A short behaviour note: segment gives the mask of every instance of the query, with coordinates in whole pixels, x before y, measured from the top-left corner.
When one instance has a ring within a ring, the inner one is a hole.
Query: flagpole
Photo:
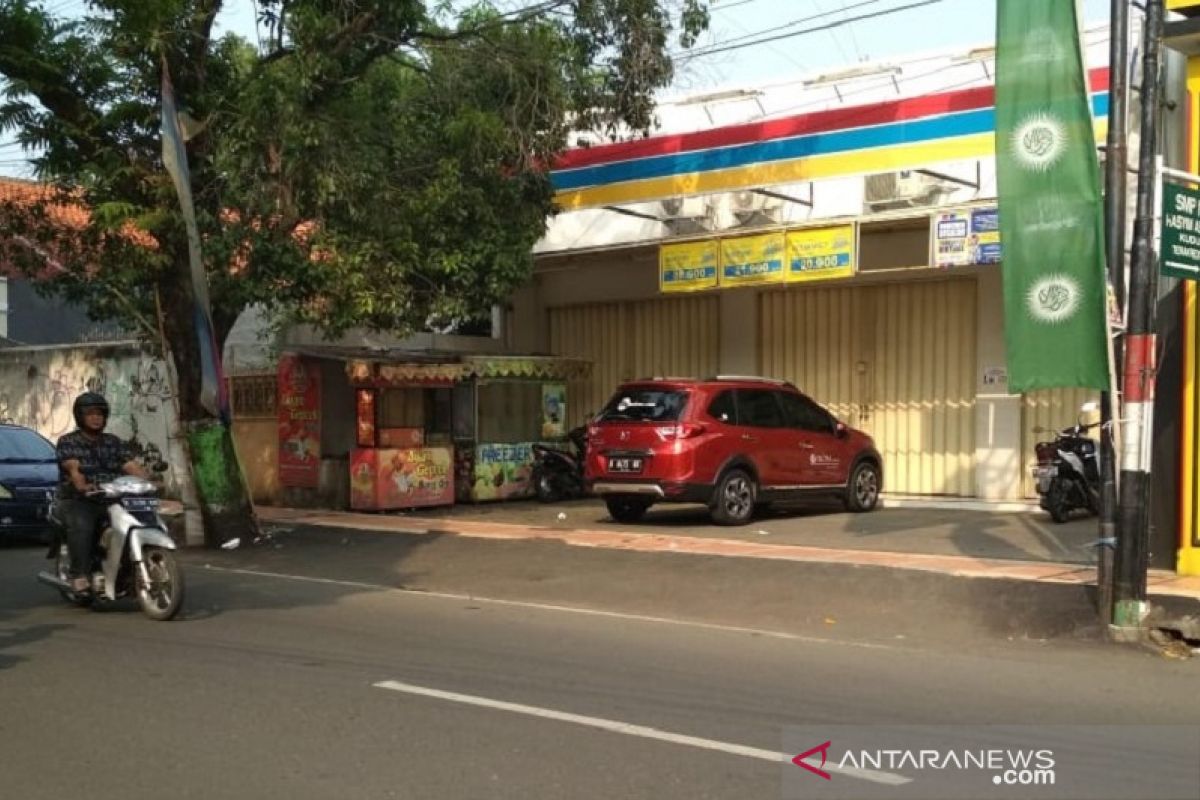
[[[1111,0],[1109,64],[1109,112],[1105,162],[1105,209],[1108,281],[1112,289],[1117,319],[1122,319],[1125,306],[1125,238],[1127,206],[1128,125],[1128,75],[1129,0]],[[1099,532],[1097,574],[1098,606],[1102,625],[1111,622],[1113,595],[1113,563],[1117,532],[1119,425],[1119,403],[1118,376],[1121,370],[1120,350],[1114,340],[1118,333],[1109,320],[1109,341],[1110,389],[1101,397],[1101,485],[1099,509]]]
[[[1139,172],[1122,389],[1125,429],[1122,444],[1119,511],[1114,569],[1114,601],[1110,631],[1113,638],[1124,641],[1139,640],[1146,610],[1149,539],[1149,495],[1152,460],[1151,443],[1156,363],[1156,255],[1154,251],[1155,191],[1159,178],[1156,160],[1158,107],[1160,99],[1160,58],[1164,13],[1162,0],[1147,0],[1140,117]]]

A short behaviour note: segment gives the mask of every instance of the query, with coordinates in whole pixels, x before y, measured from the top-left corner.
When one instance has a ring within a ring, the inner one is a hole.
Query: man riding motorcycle
[[[133,459],[128,445],[116,436],[104,432],[111,411],[104,396],[94,392],[85,392],[74,400],[73,415],[78,429],[61,437],[56,445],[60,472],[57,506],[59,519],[65,527],[70,558],[71,588],[78,593],[85,593],[91,590],[89,577],[97,528],[106,511],[103,507],[86,499],[86,494],[123,473],[147,479],[147,472]]]

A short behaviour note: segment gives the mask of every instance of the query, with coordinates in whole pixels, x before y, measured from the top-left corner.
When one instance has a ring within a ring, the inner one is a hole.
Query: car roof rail
[[[708,380],[715,381],[746,382],[758,382],[787,387],[796,388],[794,384],[786,380],[766,377],[762,376],[742,375],[717,375]]]

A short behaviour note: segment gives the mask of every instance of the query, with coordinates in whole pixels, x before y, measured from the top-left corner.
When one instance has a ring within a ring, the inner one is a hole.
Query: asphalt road
[[[783,796],[785,767],[762,756],[784,751],[789,726],[909,724],[1195,724],[1200,718],[1200,662],[1167,662],[1146,653],[1078,642],[919,646],[792,635],[641,618],[632,613],[610,616],[522,603],[520,586],[509,586],[507,601],[398,590],[366,568],[337,563],[337,552],[296,541],[291,558],[313,557],[306,577],[292,578],[231,571],[254,566],[252,554],[188,554],[188,612],[172,624],[151,623],[131,608],[98,613],[70,607],[32,578],[42,563],[38,547],[0,547],[0,798],[182,798],[774,798]]]

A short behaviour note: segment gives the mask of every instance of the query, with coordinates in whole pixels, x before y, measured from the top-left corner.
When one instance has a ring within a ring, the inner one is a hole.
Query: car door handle
[[[741,436],[741,440],[753,442],[757,441],[757,437],[748,434],[744,434]]]
[[[814,449],[814,445],[808,442],[800,442],[799,447],[803,449]]]

